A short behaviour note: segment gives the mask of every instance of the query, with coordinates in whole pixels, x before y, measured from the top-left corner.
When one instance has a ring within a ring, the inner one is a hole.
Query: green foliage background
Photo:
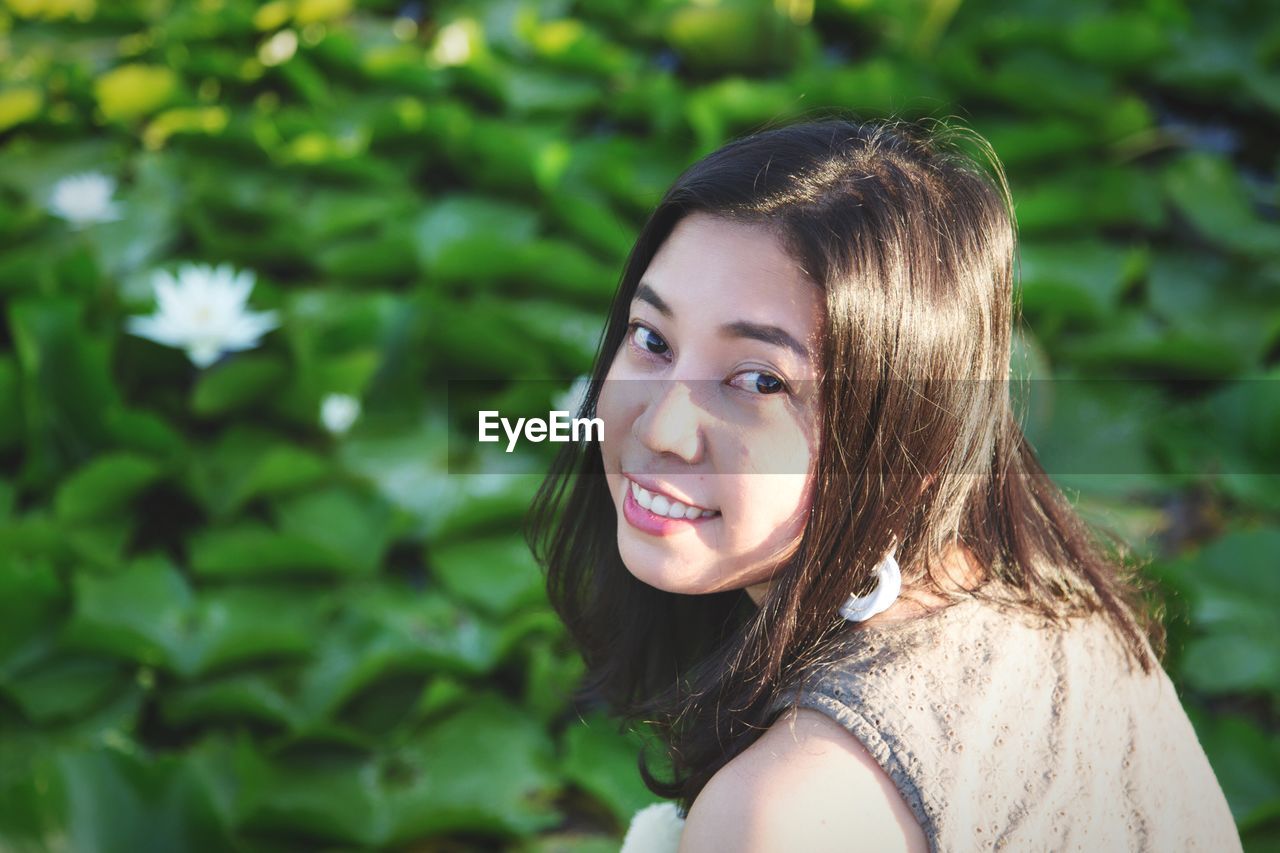
[[[570,709],[567,697],[581,671],[516,531],[550,449],[528,444],[515,455],[476,452],[471,424],[449,422],[445,379],[478,376],[550,380],[492,386],[490,408],[541,410],[588,366],[623,259],[644,215],[681,168],[735,134],[831,106],[869,117],[957,115],[990,139],[1007,168],[1019,214],[1027,369],[1064,390],[1028,424],[1043,457],[1090,517],[1121,532],[1169,592],[1171,647],[1167,661],[1251,850],[1280,849],[1280,649],[1274,632],[1280,603],[1280,193],[1280,18],[1271,2],[892,0],[706,0],[482,0],[439,4],[337,0],[2,0],[0,15],[0,834],[10,850],[416,848],[616,849],[631,812],[652,800],[634,770],[638,733],[621,734],[595,709]],[[123,332],[125,318],[152,310],[151,274],[189,260],[254,271],[253,308],[280,310],[283,324],[253,348],[198,371],[182,353]],[[122,219],[77,230],[48,212],[57,180],[91,169],[118,179]],[[334,392],[359,398],[364,411],[348,434],[322,429],[319,406]]]

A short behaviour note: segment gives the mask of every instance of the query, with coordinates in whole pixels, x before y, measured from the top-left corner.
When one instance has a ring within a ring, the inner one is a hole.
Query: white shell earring
[[[877,582],[875,588],[865,596],[851,596],[841,607],[839,611],[842,617],[853,622],[864,621],[885,610],[897,599],[901,591],[901,576],[899,566],[895,557],[896,543],[877,565],[875,571]]]

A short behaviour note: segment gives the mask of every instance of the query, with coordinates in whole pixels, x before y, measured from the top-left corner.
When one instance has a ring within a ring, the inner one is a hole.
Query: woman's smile
[[[623,515],[627,522],[640,531],[659,536],[664,536],[713,522],[721,516],[719,512],[669,499],[666,495],[649,491],[625,476],[623,482],[626,492],[622,501]]]

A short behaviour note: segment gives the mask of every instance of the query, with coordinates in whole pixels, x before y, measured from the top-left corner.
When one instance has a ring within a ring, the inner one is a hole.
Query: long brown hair
[[[625,334],[632,297],[648,265],[679,219],[695,211],[770,227],[799,267],[825,294],[825,336],[820,373],[821,425],[812,511],[800,541],[758,609],[742,590],[701,595],[674,594],[645,585],[629,572],[618,554],[615,513],[597,443],[565,444],[531,506],[524,535],[546,572],[549,597],[582,652],[588,672],[577,698],[603,701],[618,717],[652,724],[666,746],[673,779],[658,780],[640,755],[640,773],[651,790],[688,808],[711,776],[767,729],[769,700],[827,657],[855,627],[837,614],[848,595],[872,588],[872,568],[895,539],[905,587],[928,588],[946,596],[935,557],[958,542],[1025,608],[1056,621],[1078,614],[1103,613],[1140,669],[1151,672],[1165,638],[1146,591],[1126,563],[1122,543],[1087,526],[1038,462],[1015,416],[1010,391],[1011,334],[1018,312],[1013,288],[1017,233],[1008,186],[998,159],[978,133],[946,122],[860,122],[840,116],[776,127],[730,142],[689,167],[672,185],[644,225],[621,274],[582,411],[590,414]]]

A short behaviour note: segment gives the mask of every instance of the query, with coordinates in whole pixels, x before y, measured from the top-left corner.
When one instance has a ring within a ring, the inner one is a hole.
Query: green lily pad
[[[70,718],[84,716],[104,703],[128,684],[127,671],[119,663],[99,657],[65,654],[42,660],[9,678],[0,689],[29,720],[38,724],[50,724]]]
[[[375,572],[391,539],[394,518],[388,505],[375,495],[361,494],[345,487],[331,486],[277,499],[274,507],[281,533],[318,548],[323,548],[338,558],[338,564],[353,573],[368,574]]]
[[[446,278],[491,275],[493,270],[502,269],[503,251],[494,258],[494,251],[499,245],[510,246],[533,238],[538,228],[538,218],[535,211],[526,207],[494,198],[472,195],[458,195],[442,199],[420,217],[416,225],[418,252],[424,268],[430,274]]]
[[[238,354],[202,374],[194,388],[191,399],[192,409],[198,414],[206,416],[225,414],[249,406],[265,397],[280,387],[289,371],[282,360],[266,355]]]
[[[100,456],[76,472],[61,485],[55,500],[56,513],[62,520],[75,521],[95,518],[107,513],[117,514],[128,510],[128,502],[137,494],[160,478],[163,472],[162,466],[149,458],[129,453],[114,453]]]
[[[99,576],[82,572],[73,577],[74,610],[64,630],[64,642],[81,649],[109,653],[147,665],[173,665],[186,639],[187,625],[193,600],[192,592],[183,577],[168,561],[157,556],[137,560],[115,575]]]
[[[620,827],[625,829],[635,812],[657,801],[641,780],[638,767],[638,756],[643,744],[638,736],[619,732],[616,722],[600,714],[592,714],[586,718],[572,722],[563,735],[564,760],[562,764],[566,777],[606,805],[617,820]]]
[[[537,722],[496,695],[485,693],[463,709],[438,722],[418,736],[387,767],[387,773],[399,768],[386,787],[391,821],[390,840],[399,841],[459,831],[476,832],[499,837],[516,838],[549,828],[560,821],[552,800],[559,786],[552,768],[553,746],[548,735]]]
[[[260,522],[245,521],[222,526],[209,527],[198,531],[189,542],[191,569],[200,576],[229,578],[268,577],[291,574],[320,572],[338,574],[359,571],[347,555],[311,538],[307,533],[293,534],[280,532]]]
[[[428,555],[433,574],[452,595],[499,617],[523,605],[544,600],[542,573],[522,539],[514,536],[459,542],[428,551]]]
[[[226,850],[231,844],[231,834],[216,809],[206,781],[184,756],[147,757],[141,753],[112,747],[59,752],[56,759],[66,797],[68,843],[75,849],[160,849],[202,851]]]
[[[1235,171],[1227,160],[1202,153],[1187,154],[1170,165],[1164,175],[1165,190],[1182,215],[1189,219],[1199,231],[1219,245],[1251,256],[1276,255],[1280,249],[1280,225],[1262,220],[1254,211]]]
[[[316,655],[300,678],[300,705],[312,721],[327,718],[364,689],[381,678],[406,673],[427,675],[439,672],[476,676],[492,671],[502,650],[497,632],[466,609],[436,593],[413,593],[390,586],[350,595],[352,605],[337,618],[319,644]]]
[[[44,558],[31,559],[10,552],[5,568],[0,573],[0,682],[7,673],[20,667],[50,645],[61,620],[67,595],[63,583],[51,560]]]
[[[293,703],[274,679],[260,673],[235,673],[224,677],[176,687],[161,698],[161,712],[166,722],[174,726],[211,725],[227,722],[255,721],[288,728],[297,724],[299,715]]]

